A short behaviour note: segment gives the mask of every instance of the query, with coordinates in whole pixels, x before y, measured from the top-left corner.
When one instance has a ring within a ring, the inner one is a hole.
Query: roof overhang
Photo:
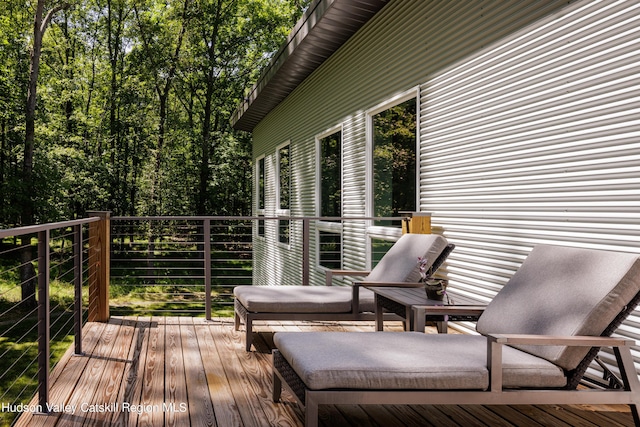
[[[234,128],[251,132],[264,117],[281,102],[303,81],[339,48],[381,9],[386,5],[387,0],[315,0],[294,27],[286,41],[276,54],[249,93],[235,111],[231,121]]]

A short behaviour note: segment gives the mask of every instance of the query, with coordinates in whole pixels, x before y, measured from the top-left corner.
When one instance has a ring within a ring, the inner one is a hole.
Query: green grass
[[[35,394],[37,389],[37,367],[38,342],[37,313],[32,314],[30,310],[18,307],[0,318],[0,329],[3,333],[0,339],[0,352],[4,369],[0,371],[0,402],[16,404],[29,402]],[[59,309],[52,311],[50,317],[52,323],[50,333],[52,339],[50,343],[50,366],[53,367],[60,359],[73,342],[73,312]],[[9,425],[19,414],[7,412],[0,412],[0,426]],[[0,309],[3,313],[10,303],[0,300]],[[11,328],[9,332],[3,332]],[[58,302],[54,298],[53,302]]]

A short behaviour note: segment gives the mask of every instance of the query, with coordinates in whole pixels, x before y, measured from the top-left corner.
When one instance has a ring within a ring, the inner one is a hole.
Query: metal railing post
[[[74,245],[73,249],[74,267],[74,328],[75,354],[78,355],[82,354],[82,290],[83,276],[82,269],[83,261],[82,257],[83,253],[82,249],[83,245],[83,241],[82,224],[74,226]]]
[[[40,406],[44,412],[49,399],[49,374],[50,368],[49,364],[50,346],[50,326],[49,275],[49,271],[50,261],[49,252],[50,230],[38,231],[38,390]]]
[[[204,219],[203,223],[204,227],[203,239],[204,255],[205,299],[205,310],[206,320],[211,320],[212,316],[212,305],[211,296],[212,286],[211,263],[211,219]]]
[[[302,285],[309,285],[310,283],[310,218],[303,218],[303,229],[302,252]]]

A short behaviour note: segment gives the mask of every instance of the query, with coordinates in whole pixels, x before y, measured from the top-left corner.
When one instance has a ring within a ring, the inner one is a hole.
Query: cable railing
[[[395,225],[399,234],[401,221],[409,217],[374,218],[366,217],[306,217],[222,216],[184,217],[161,216],[157,217],[111,217],[111,257],[109,301],[110,314],[119,315],[170,316],[204,316],[211,320],[213,312],[218,316],[231,316],[233,312],[233,287],[240,285],[252,285],[254,280],[253,274],[256,263],[268,264],[268,260],[256,259],[255,242],[263,246],[282,244],[296,248],[294,260],[285,268],[296,271],[296,283],[309,285],[313,264],[329,269],[340,269],[342,264],[342,227],[350,221],[371,224]],[[392,243],[384,238],[371,238],[373,265],[383,255]],[[270,233],[270,243],[264,238]]]
[[[32,410],[47,413],[49,372],[71,345],[77,355],[82,353],[82,326],[88,317],[88,285],[91,281],[90,266],[94,252],[90,247],[91,225],[99,221],[99,217],[5,230],[0,230],[0,358],[3,362],[0,372],[0,400],[2,407],[0,414],[0,424],[9,425],[38,392],[38,403]]]
[[[252,237],[253,223],[252,217],[113,217],[111,224],[111,269],[109,307],[112,314],[121,315],[157,315],[206,316],[211,319],[212,309],[219,315],[231,315],[233,286],[251,284],[253,255]]]
[[[380,218],[242,217],[111,217],[108,212],[93,212],[90,218],[42,225],[0,230],[0,358],[3,366],[0,370],[0,425],[10,424],[21,411],[48,412],[50,371],[61,358],[82,354],[82,328],[85,322],[107,321],[111,315],[166,316],[231,316],[233,312],[233,287],[253,284],[256,261],[271,267],[271,261],[263,256],[256,257],[255,244],[265,245],[265,233],[287,241],[277,241],[295,248],[295,261],[284,265],[299,284],[310,285],[312,263],[327,268],[339,267],[342,262],[342,227],[348,220],[372,224]],[[373,241],[373,261],[386,250],[387,243]],[[385,218],[396,221],[400,218]]]

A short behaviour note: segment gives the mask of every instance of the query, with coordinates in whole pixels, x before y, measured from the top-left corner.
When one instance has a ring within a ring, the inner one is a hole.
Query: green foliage
[[[41,222],[83,216],[87,210],[110,210],[115,215],[135,215],[154,214],[191,215],[201,211],[207,214],[249,214],[251,203],[251,163],[249,135],[230,129],[229,119],[239,102],[309,2],[305,0],[183,0],[168,2],[161,0],[76,0],[69,9],[57,11],[44,36],[38,90],[34,159],[34,191],[23,190],[22,169],[25,134],[25,108],[29,63],[29,46],[32,37],[33,9],[21,0],[5,0],[0,10],[0,226],[20,223],[20,207],[29,201],[34,203],[36,221]],[[46,2],[48,9],[58,3]]]

